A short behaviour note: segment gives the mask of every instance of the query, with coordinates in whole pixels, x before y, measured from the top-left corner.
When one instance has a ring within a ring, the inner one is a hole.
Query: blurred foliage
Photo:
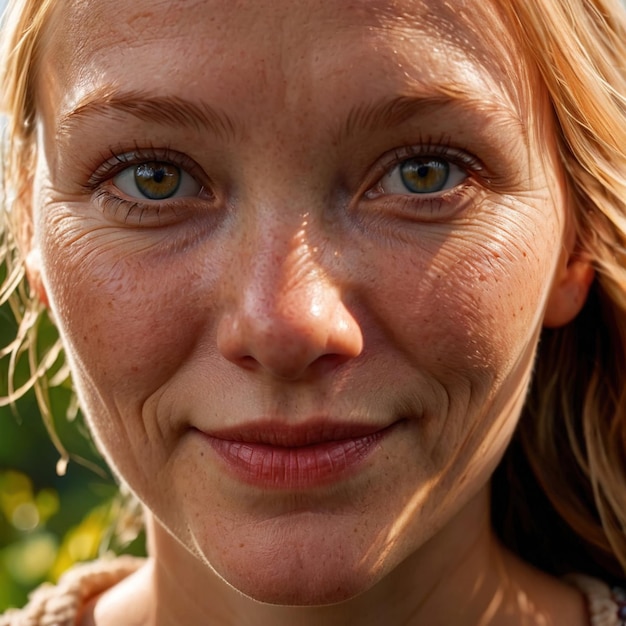
[[[56,581],[62,572],[75,563],[95,558],[104,551],[111,550],[144,554],[143,537],[136,525],[137,517],[121,499],[116,485],[90,439],[81,414],[76,408],[70,380],[66,375],[61,357],[49,372],[49,403],[52,410],[52,426],[62,444],[70,453],[70,460],[64,475],[58,475],[57,469],[63,470],[63,463],[59,464],[60,455],[53,444],[39,412],[34,392],[30,391],[13,406],[0,406],[0,613],[10,606],[22,606],[26,601],[28,592],[44,581]],[[5,304],[0,309],[0,348],[9,344],[16,336],[17,324],[10,308]],[[44,355],[57,340],[57,332],[45,316],[38,330],[38,352]],[[28,381],[27,355],[23,355],[17,363],[15,379],[16,387]],[[0,360],[0,398],[6,397],[8,389],[8,357]],[[0,285],[4,276],[4,268],[0,265]]]

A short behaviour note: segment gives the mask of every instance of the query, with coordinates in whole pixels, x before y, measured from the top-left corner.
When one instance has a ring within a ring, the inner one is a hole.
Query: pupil
[[[434,158],[427,157],[411,159],[403,163],[401,167],[401,175],[403,183],[410,192],[421,194],[425,194],[438,192],[444,188],[449,176],[449,166],[446,160]]]
[[[181,183],[181,172],[175,165],[161,162],[148,162],[138,165],[135,171],[135,181],[138,189],[144,197],[153,200],[162,200],[172,197],[177,191]]]

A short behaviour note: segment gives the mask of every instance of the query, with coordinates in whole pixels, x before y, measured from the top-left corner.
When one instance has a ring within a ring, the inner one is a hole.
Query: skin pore
[[[42,288],[58,323],[85,413],[106,458],[146,505],[152,560],[135,576],[100,598],[83,615],[84,624],[480,624],[586,624],[578,592],[531,570],[501,548],[490,529],[488,480],[512,433],[522,405],[544,316],[554,326],[568,322],[583,304],[591,271],[574,257],[574,241],[546,95],[490,2],[467,19],[464,2],[390,1],[131,2],[91,0],[58,3],[47,29],[38,77],[39,157],[35,179],[33,252],[41,260]]]

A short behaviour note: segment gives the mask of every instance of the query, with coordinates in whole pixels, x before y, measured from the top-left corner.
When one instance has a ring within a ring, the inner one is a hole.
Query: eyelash
[[[153,202],[121,197],[121,190],[114,194],[108,189],[112,184],[112,180],[119,174],[128,168],[148,162],[159,162],[172,164],[196,179],[208,197],[202,202],[211,201],[213,197],[210,191],[210,187],[202,182],[206,177],[197,164],[192,159],[185,155],[169,148],[141,148],[137,146],[130,151],[110,149],[109,154],[104,162],[93,171],[85,186],[86,191],[92,194],[93,199],[100,207],[103,212],[115,216],[122,210],[126,213],[121,221],[127,223],[133,215],[135,221],[141,222],[143,215],[149,212],[159,225],[162,212],[168,210],[175,219],[177,209],[189,208],[190,203],[197,199],[188,197],[176,198]]]
[[[481,161],[477,158],[464,150],[452,146],[449,139],[444,138],[439,142],[434,144],[428,143],[422,143],[412,146],[407,146],[393,151],[393,159],[392,164],[397,164],[408,159],[419,157],[426,157],[441,158],[451,162],[466,170],[477,172],[483,171],[484,167]]]
[[[477,157],[462,149],[453,147],[448,137],[443,137],[437,141],[428,140],[419,142],[415,144],[395,149],[383,157],[374,168],[375,183],[369,186],[364,195],[367,201],[388,203],[389,202],[400,203],[413,212],[419,207],[421,213],[429,209],[432,214],[442,210],[445,205],[458,204],[460,194],[464,192],[470,184],[467,179],[473,176],[482,176],[485,182],[488,182],[483,164]],[[383,180],[397,167],[415,158],[427,158],[440,159],[458,167],[467,174],[467,178],[450,189],[424,194],[412,193],[407,189],[405,194],[386,193],[379,190]]]
[[[454,210],[459,204],[470,183],[465,179],[457,185],[449,189],[427,194],[411,193],[408,189],[405,194],[389,193],[380,190],[384,178],[397,167],[408,161],[419,157],[445,160],[466,172],[468,178],[473,175],[482,175],[485,169],[481,161],[466,151],[452,146],[449,138],[444,137],[437,141],[430,140],[395,149],[380,159],[373,172],[374,182],[359,197],[395,212],[399,211],[408,216],[428,217],[428,213],[434,216]],[[130,167],[153,161],[173,164],[197,180],[210,201],[214,199],[209,186],[201,184],[206,177],[197,164],[188,156],[168,148],[140,148],[136,146],[132,151],[110,149],[109,156],[90,176],[85,187],[102,211],[126,223],[132,218],[139,223],[147,212],[160,225],[162,212],[169,211],[172,217],[176,218],[178,209],[189,209],[190,203],[198,199],[187,197],[175,198],[152,202],[122,197],[109,189],[115,176]],[[125,214],[122,218],[116,217],[123,210]]]

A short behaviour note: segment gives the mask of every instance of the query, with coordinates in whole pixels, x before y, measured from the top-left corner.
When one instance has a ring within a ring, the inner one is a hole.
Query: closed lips
[[[389,432],[391,427],[377,428],[370,426],[321,425],[310,428],[268,428],[240,429],[227,433],[205,434],[206,439],[233,475],[247,483],[268,488],[303,489],[330,483],[342,479],[352,470],[357,470],[364,460],[370,456]]]

